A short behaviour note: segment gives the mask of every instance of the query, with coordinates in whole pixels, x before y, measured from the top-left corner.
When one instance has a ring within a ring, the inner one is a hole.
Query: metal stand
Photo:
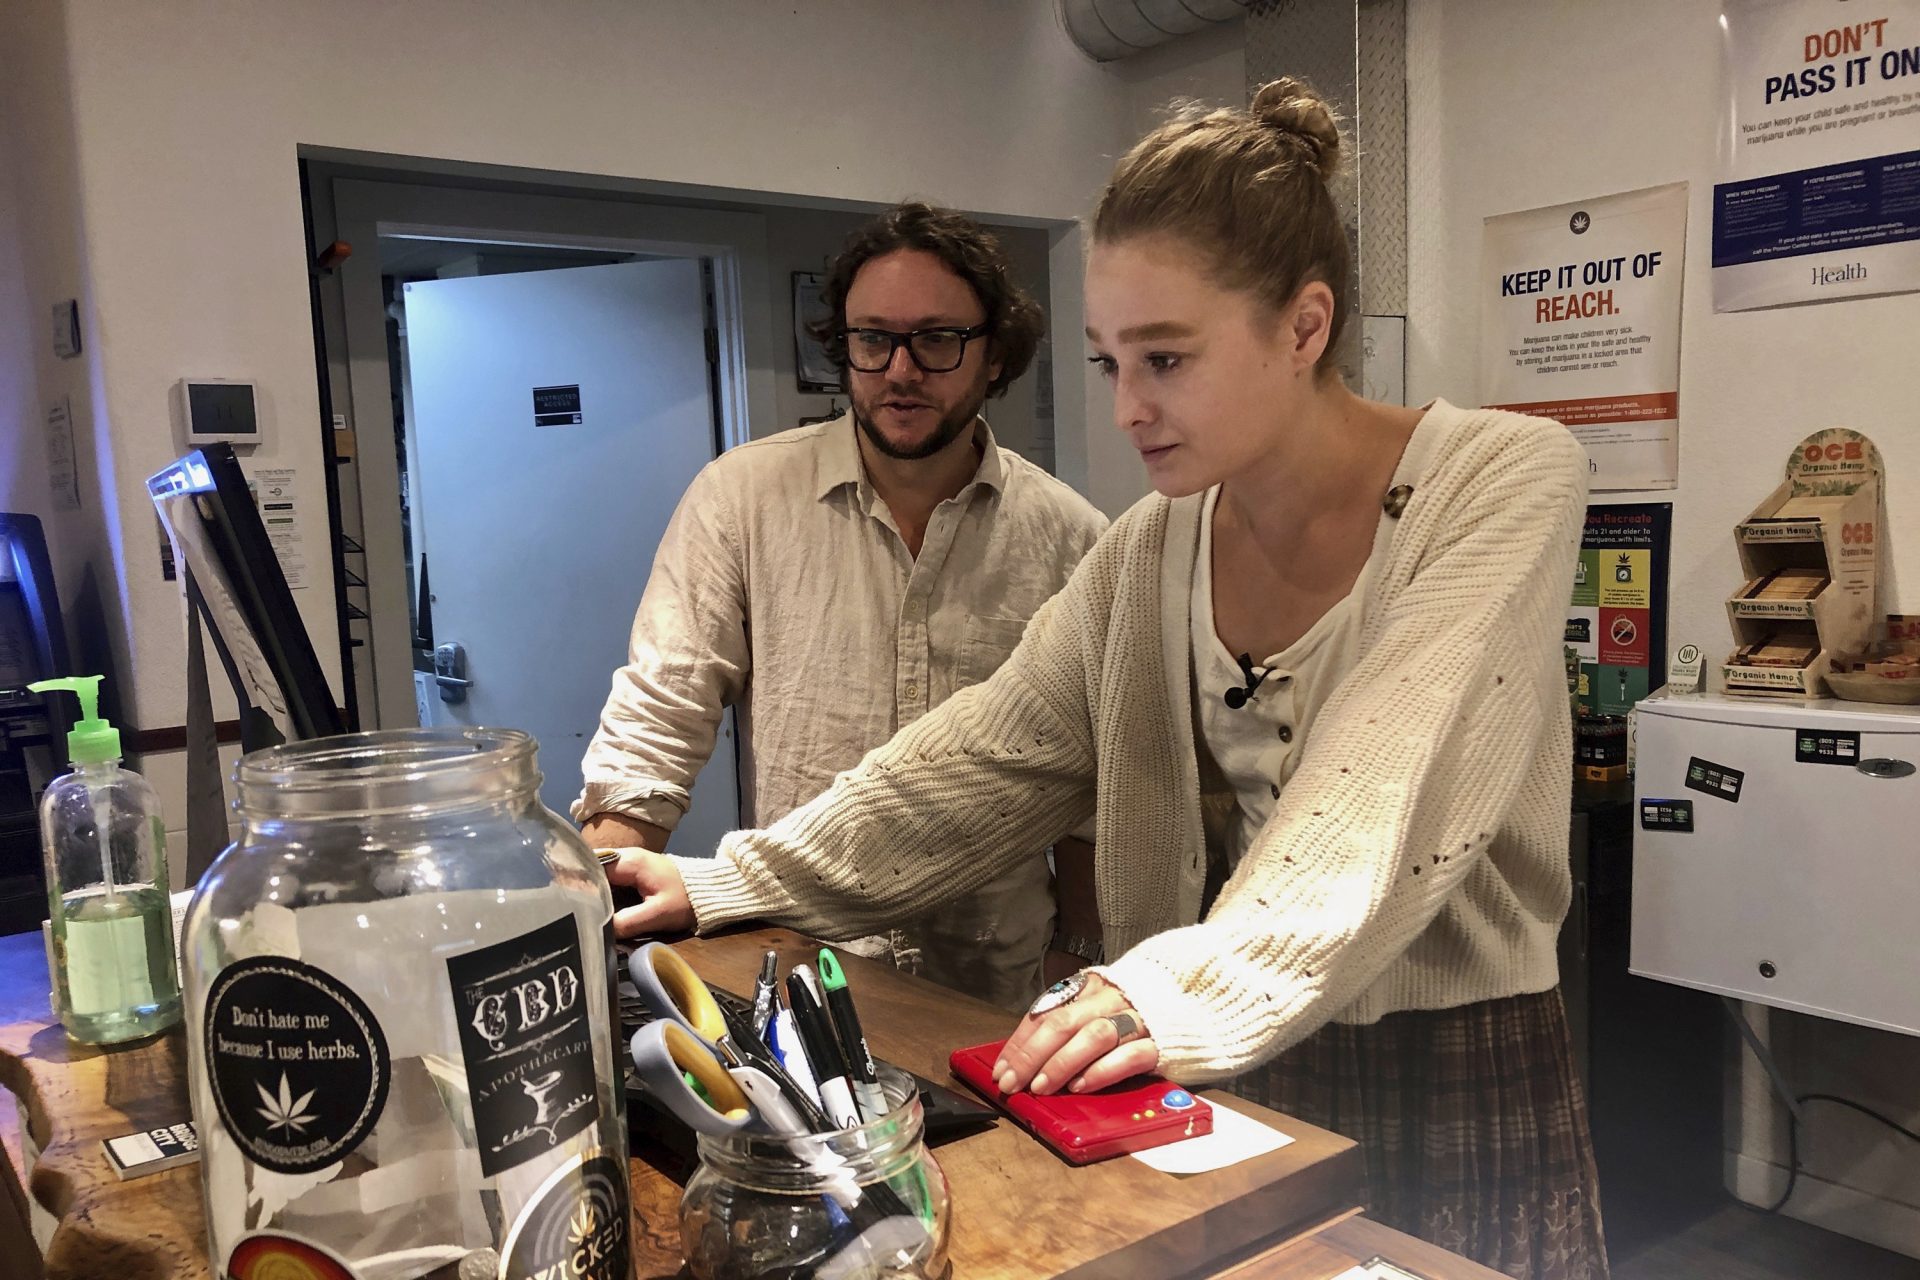
[[[1797,1123],[1805,1120],[1800,1104],[1793,1094],[1768,1045],[1761,1041],[1746,1019],[1738,1001],[1731,997],[1721,996],[1724,1006],[1744,1039],[1768,1075],[1774,1091]]]

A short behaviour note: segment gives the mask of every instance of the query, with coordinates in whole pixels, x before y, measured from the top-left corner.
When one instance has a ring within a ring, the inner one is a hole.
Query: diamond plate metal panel
[[[1358,19],[1358,109],[1355,126],[1358,139],[1359,238],[1362,264],[1360,291],[1361,311],[1376,315],[1406,314],[1408,290],[1406,20],[1405,0],[1360,0]]]
[[[1351,144],[1360,105],[1359,0],[1257,0],[1247,11],[1245,60],[1250,95],[1262,85],[1285,74],[1307,79],[1346,121]],[[1365,269],[1358,230],[1360,199],[1358,171],[1351,155],[1331,188],[1348,231],[1356,268],[1347,303],[1357,318]],[[1355,321],[1344,334],[1336,358],[1350,386],[1360,386],[1360,325]]]

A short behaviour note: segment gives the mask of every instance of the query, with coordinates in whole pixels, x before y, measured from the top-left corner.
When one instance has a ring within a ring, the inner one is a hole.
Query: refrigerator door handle
[[[1881,779],[1895,779],[1908,777],[1916,773],[1916,766],[1909,761],[1892,758],[1878,757],[1860,760],[1855,766],[1856,771],[1871,777]]]

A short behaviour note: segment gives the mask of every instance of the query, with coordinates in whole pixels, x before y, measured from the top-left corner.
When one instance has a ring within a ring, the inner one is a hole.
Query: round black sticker
[[[389,1086],[391,1066],[387,1043],[369,1007],[350,990],[319,968],[283,957],[257,957],[240,960],[219,973],[208,993],[203,1041],[213,1095],[224,1126],[253,1161],[275,1172],[308,1173],[338,1161],[357,1147],[381,1116]]]
[[[573,1280],[627,1280],[631,1270],[629,1254],[628,1169],[613,1155],[597,1152],[578,1157],[545,1179],[510,1230],[501,1256],[500,1280],[530,1280],[563,1275]]]

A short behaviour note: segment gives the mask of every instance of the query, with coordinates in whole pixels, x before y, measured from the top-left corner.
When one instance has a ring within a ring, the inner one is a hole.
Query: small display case
[[[1826,677],[1832,654],[1863,649],[1871,635],[1876,613],[1877,559],[1882,467],[1876,447],[1863,434],[1844,428],[1832,428],[1811,434],[1796,447],[1787,464],[1783,481],[1735,530],[1745,581],[1727,604],[1736,647],[1720,668],[1726,693],[1743,696],[1806,697],[1829,693]]]

